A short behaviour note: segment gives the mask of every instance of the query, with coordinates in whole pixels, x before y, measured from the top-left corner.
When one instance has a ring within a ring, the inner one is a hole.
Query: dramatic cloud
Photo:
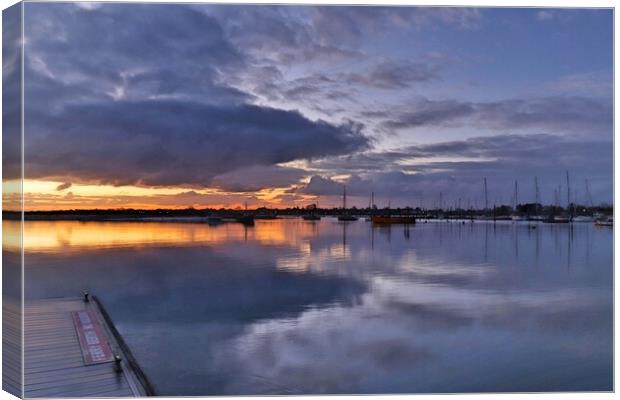
[[[254,167],[244,168],[222,174],[213,178],[211,185],[226,191],[239,192],[252,192],[264,189],[278,187],[286,187],[298,183],[301,179],[307,175],[307,171],[294,168],[287,168],[276,166],[252,166]]]
[[[568,168],[577,180],[591,179],[593,197],[607,201],[611,198],[612,142],[612,12],[564,13],[554,9],[523,10],[431,7],[207,5],[197,4],[29,3],[25,5],[24,97],[25,178],[54,181],[49,193],[40,193],[42,202],[121,204],[110,200],[80,197],[79,187],[86,183],[183,188],[184,194],[154,199],[160,204],[212,204],[211,188],[238,205],[260,190],[282,203],[296,204],[313,195],[338,197],[345,181],[355,202],[362,204],[372,190],[397,204],[437,197],[440,190],[447,197],[479,197],[479,182],[485,175],[498,198],[508,199],[514,179],[529,180],[538,175],[547,194],[552,192]],[[19,98],[19,40],[3,41],[5,97]],[[3,138],[5,180],[20,177],[20,140]],[[19,132],[19,109],[14,101],[4,112],[3,132]],[[19,27],[4,24],[6,38]],[[76,196],[64,196],[69,186]]]
[[[515,180],[520,181],[522,198],[533,202],[534,191],[533,178],[538,177],[544,201],[554,201],[553,191],[565,183],[565,172],[569,171],[573,181],[573,200],[586,202],[585,178],[591,182],[591,194],[598,201],[611,201],[611,182],[606,177],[613,155],[611,143],[606,141],[574,139],[561,136],[541,135],[504,135],[406,147],[399,151],[363,153],[355,156],[333,158],[310,163],[315,170],[351,176],[343,182],[337,182],[327,176],[315,175],[299,191],[306,194],[324,196],[340,196],[345,182],[349,195],[363,198],[361,204],[366,204],[370,191],[374,191],[378,196],[389,197],[397,204],[406,205],[424,200],[436,201],[439,192],[443,192],[444,199],[454,201],[461,197],[464,205],[466,200],[477,201],[481,205],[481,181],[486,176],[493,191],[492,201],[511,203],[512,188]]]
[[[26,57],[27,137],[27,178],[67,180],[83,182],[172,186],[199,186],[209,184],[214,177],[242,168],[273,165],[294,160],[348,153],[367,147],[368,139],[361,134],[361,125],[352,123],[337,125],[318,120],[313,121],[296,112],[249,104],[251,96],[223,83],[222,76],[245,68],[246,58],[225,35],[218,21],[204,12],[183,6],[109,4],[93,9],[64,4],[29,6]]]
[[[265,166],[302,159],[347,153],[366,147],[367,139],[361,135],[359,127],[352,125],[334,126],[321,121],[313,122],[296,113],[254,106],[216,107],[190,102],[167,100],[135,101],[100,102],[68,106],[57,115],[42,115],[29,125],[29,130],[38,140],[29,140],[28,178],[69,178],[117,185],[130,184],[171,186],[178,185],[206,185],[216,176],[242,167]]]
[[[461,126],[468,125],[495,129],[544,128],[568,132],[579,132],[587,134],[604,132],[607,136],[610,131],[613,122],[612,105],[607,101],[583,97],[577,97],[557,96],[526,99],[512,99],[496,102],[478,103],[474,102],[421,100],[412,106],[412,110],[395,115],[393,120],[386,121],[383,126],[394,129],[412,128],[434,126]]]
[[[21,157],[22,153],[21,140],[21,104],[19,100],[21,96],[21,73],[20,62],[22,54],[20,37],[21,33],[20,14],[20,6],[16,5],[3,11],[3,25],[2,29],[3,39],[2,43],[3,65],[3,79],[2,102],[3,106],[2,117],[2,144],[3,148],[2,156],[3,178],[21,178]]]
[[[31,4],[26,13],[26,60],[27,96],[31,102],[41,99],[36,95],[54,94],[43,99],[57,101],[63,100],[61,88],[76,91],[67,99],[75,101],[86,96],[109,100],[133,98],[182,98],[214,103],[242,101],[246,95],[219,84],[220,74],[243,67],[244,57],[226,38],[218,22],[210,16],[187,7],[160,5],[107,4],[91,11],[71,4],[53,4],[43,5]]]
[[[364,56],[360,52],[343,44],[339,39],[333,37],[331,41],[322,40],[316,26],[308,22],[303,14],[312,12],[312,7],[299,7],[295,8],[283,6],[248,5],[243,7],[231,6],[205,6],[208,13],[214,15],[221,23],[230,40],[237,46],[244,51],[253,62],[258,63],[270,62],[285,66],[297,63],[305,63],[310,60],[320,63],[329,64],[335,62],[348,61]]]

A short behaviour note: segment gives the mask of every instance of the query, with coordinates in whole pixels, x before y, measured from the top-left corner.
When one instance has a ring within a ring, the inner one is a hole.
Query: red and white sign
[[[72,316],[80,344],[84,362],[86,365],[110,362],[114,360],[112,352],[101,326],[93,313],[90,310],[72,311]]]

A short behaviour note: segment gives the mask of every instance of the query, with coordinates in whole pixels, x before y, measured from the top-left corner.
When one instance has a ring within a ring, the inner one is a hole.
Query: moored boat
[[[572,222],[576,222],[574,223],[581,222],[592,222],[595,220],[590,216],[575,216],[577,217],[573,217]]]
[[[234,217],[235,221],[236,222],[241,223],[247,225],[253,225],[254,223],[254,216],[252,215],[242,215]]]
[[[399,216],[381,215],[371,216],[371,221],[376,224],[416,224],[416,219],[412,216]]]
[[[600,226],[613,226],[613,217],[603,217],[605,218],[600,218],[594,221],[595,225]]]
[[[339,221],[357,221],[358,217],[348,214],[342,214],[337,217]],[[346,191],[346,186],[343,186],[343,205],[342,209],[345,213],[347,212],[346,203],[347,196]]]
[[[570,218],[565,216],[559,216],[555,215],[557,216],[549,216],[546,220],[545,218],[544,222],[549,223],[568,223],[570,222]]]
[[[254,216],[254,219],[265,220],[272,220],[277,219],[277,215],[273,213],[259,213]]]
[[[321,220],[321,216],[317,214],[304,214],[303,216],[302,214],[302,219],[306,220],[311,221]]]
[[[215,225],[220,224],[223,222],[221,217],[217,216],[210,216],[206,218],[206,220],[207,224],[211,225]]]

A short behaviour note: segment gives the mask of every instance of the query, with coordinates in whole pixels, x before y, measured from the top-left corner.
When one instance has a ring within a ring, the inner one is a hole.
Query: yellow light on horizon
[[[214,188],[160,187],[147,187],[131,185],[118,186],[77,183],[72,183],[67,189],[57,190],[65,182],[53,180],[39,180],[27,179],[23,181],[24,207],[27,211],[75,210],[84,209],[117,209],[121,208],[148,209],[165,208],[169,209],[200,208],[244,208],[247,200],[250,209],[261,207],[282,208],[292,206],[301,201],[307,201],[309,197],[303,194],[294,194],[290,193],[296,186],[265,188],[253,193],[241,192],[229,192]],[[20,210],[21,204],[21,180],[5,180],[3,184],[3,200],[6,205],[17,204],[10,209]],[[177,202],[174,196],[179,196]]]

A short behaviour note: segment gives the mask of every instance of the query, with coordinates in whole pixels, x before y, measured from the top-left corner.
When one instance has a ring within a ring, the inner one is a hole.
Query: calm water
[[[170,395],[511,391],[612,390],[612,311],[613,279],[612,230],[587,224],[539,225],[537,230],[520,223],[420,223],[408,230],[401,226],[373,229],[369,222],[341,223],[329,217],[317,223],[295,219],[257,222],[255,228],[232,224],[210,227],[203,224],[79,222],[26,222],[26,297],[77,296],[84,287],[100,297],[159,394]],[[8,248],[16,244],[5,234]],[[5,220],[5,230],[15,227]]]

